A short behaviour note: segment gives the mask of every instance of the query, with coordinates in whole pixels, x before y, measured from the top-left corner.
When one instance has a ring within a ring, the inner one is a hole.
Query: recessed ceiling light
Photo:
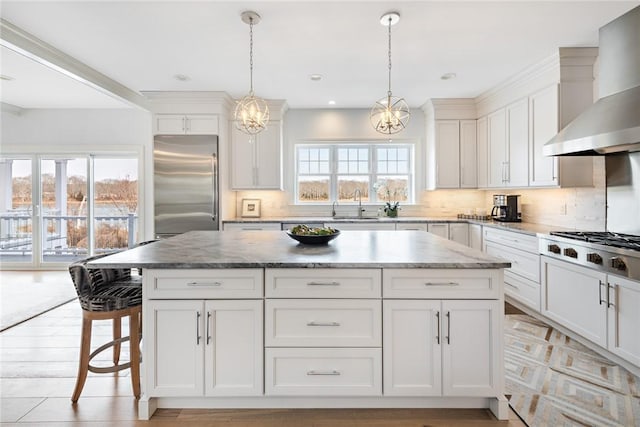
[[[187,75],[181,74],[176,74],[173,76],[176,80],[184,82],[192,79]]]
[[[6,75],[0,75],[0,80],[6,81],[10,81],[14,80],[14,78],[10,76]]]
[[[448,80],[456,78],[456,73],[446,73],[441,76],[442,81],[443,80]]]
[[[336,101],[332,100],[328,101],[328,104],[331,105],[335,105],[336,103]]]
[[[308,77],[313,81],[320,81],[322,79],[322,75],[320,74],[312,74]]]

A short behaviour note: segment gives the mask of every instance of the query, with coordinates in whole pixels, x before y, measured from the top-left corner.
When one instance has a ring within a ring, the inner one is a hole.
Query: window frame
[[[415,205],[416,185],[416,172],[415,168],[416,144],[411,142],[396,143],[369,141],[364,142],[350,141],[316,141],[312,142],[299,142],[294,144],[293,156],[294,170],[293,202],[297,206],[330,205],[338,198],[338,176],[362,176],[369,177],[369,200],[362,204],[377,204],[386,202],[388,200],[378,200],[374,185],[377,181],[379,176],[408,176],[407,200],[401,203],[408,205]],[[382,173],[378,171],[378,157],[377,148],[406,148],[408,152],[408,173]],[[299,169],[299,163],[300,149],[309,149],[312,148],[329,148],[329,173],[310,173],[301,175]],[[368,153],[369,171],[365,173],[338,173],[338,150],[347,148],[367,149]],[[329,198],[326,202],[322,201],[301,201],[299,195],[300,176],[329,176]],[[350,204],[356,204],[356,201],[351,201]]]

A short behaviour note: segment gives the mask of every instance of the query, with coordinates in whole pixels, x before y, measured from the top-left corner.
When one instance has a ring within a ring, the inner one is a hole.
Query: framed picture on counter
[[[260,199],[242,199],[242,203],[241,216],[244,217],[254,217],[252,218],[260,217],[260,213],[261,201]]]

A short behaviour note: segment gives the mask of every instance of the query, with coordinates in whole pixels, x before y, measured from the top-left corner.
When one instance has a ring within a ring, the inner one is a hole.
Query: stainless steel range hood
[[[599,89],[600,99],[570,123],[543,147],[543,154],[548,155],[593,155],[626,152],[640,151],[640,5],[600,29],[599,36]]]

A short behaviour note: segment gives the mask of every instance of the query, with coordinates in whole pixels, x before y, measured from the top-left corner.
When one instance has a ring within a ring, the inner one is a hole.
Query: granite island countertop
[[[208,231],[193,231],[187,233],[101,258],[87,264],[91,268],[203,269],[210,268],[430,268],[453,269],[485,269],[508,268],[511,264],[504,260],[489,256],[481,252],[423,231],[346,231],[326,245],[303,245],[292,239],[284,231],[246,231],[230,232]]]

